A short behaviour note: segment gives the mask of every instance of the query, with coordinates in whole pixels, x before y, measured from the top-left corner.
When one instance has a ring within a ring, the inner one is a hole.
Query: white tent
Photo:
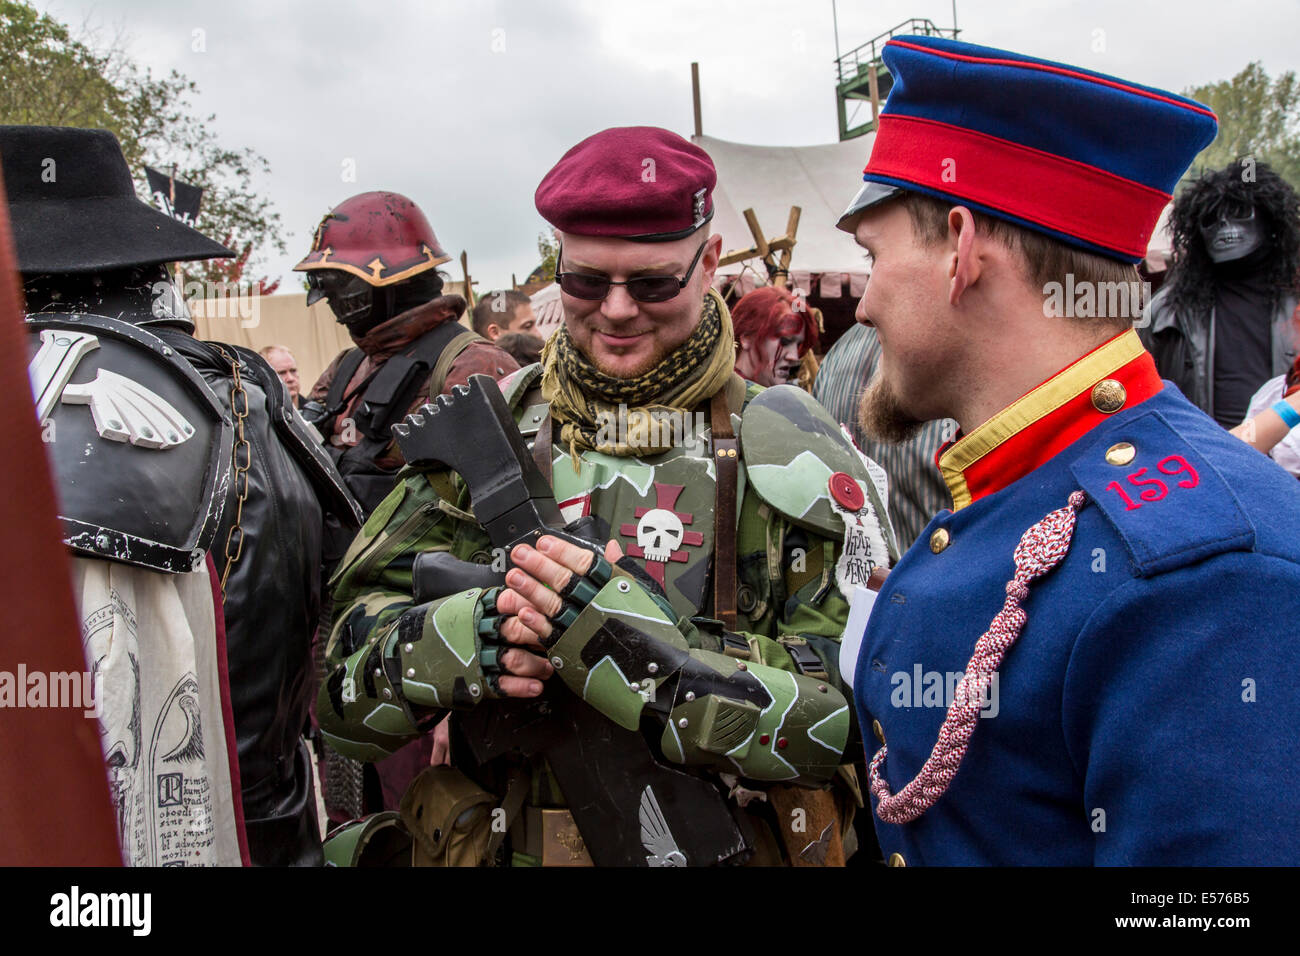
[[[784,233],[791,206],[799,206],[802,211],[790,264],[792,284],[808,292],[812,274],[832,274],[840,281],[847,275],[853,288],[863,285],[869,270],[861,252],[850,236],[833,227],[857,189],[875,134],[871,133],[840,143],[799,147],[764,146],[736,143],[701,135],[691,139],[711,156],[718,171],[713,230],[723,236],[723,253],[752,247],[754,242],[742,212],[751,207],[767,240]],[[721,275],[737,275],[747,270],[765,283],[763,264],[754,259],[720,268]],[[832,293],[829,281],[824,294],[839,295],[838,288]]]
[[[563,322],[563,312],[559,286],[552,282],[533,294],[530,298],[535,317],[534,333],[545,339],[557,330]]]

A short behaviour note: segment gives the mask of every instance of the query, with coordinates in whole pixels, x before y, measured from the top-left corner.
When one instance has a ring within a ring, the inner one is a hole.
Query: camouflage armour
[[[720,700],[715,693],[677,701],[658,744],[669,761],[736,775],[747,788],[782,780],[817,786],[835,774],[850,743],[851,712],[839,690],[839,640],[849,613],[844,593],[874,565],[888,566],[898,552],[884,509],[884,474],[860,455],[820,406],[792,387],[767,390],[732,377],[727,391],[741,451],[737,502],[737,633],[727,634],[709,617],[715,479],[706,413],[685,424],[673,448],[650,458],[618,457],[587,450],[574,459],[556,442],[551,481],[566,520],[593,515],[603,541],[612,538],[665,589],[666,602],[626,577],[615,577],[587,607],[617,606],[641,627],[718,672],[746,670],[767,690],[771,705],[748,715],[748,738],[730,750],[687,738],[675,728],[700,725],[701,710]],[[454,473],[408,468],[353,544],[333,580],[335,611],[318,711],[327,743],[354,759],[378,760],[427,730],[445,711],[493,705],[479,668],[477,631],[485,615],[479,588],[460,592],[417,608],[412,597],[412,559],[421,552],[440,549],[468,562],[505,565],[473,518],[463,485]],[[586,610],[547,654],[565,663],[550,680],[563,681],[612,721],[635,731],[643,698],[609,656],[587,667],[575,648],[591,631]],[[542,367],[532,365],[499,383],[523,434],[531,442],[548,410],[535,385]],[[564,807],[565,801],[543,760],[528,765],[530,807]],[[860,489],[857,525],[871,524],[875,536],[846,531],[855,516],[834,503],[827,482],[847,477]],[[493,794],[504,793],[508,767],[460,766]],[[404,615],[406,630],[442,638],[398,645]],[[516,863],[532,863],[512,829]],[[851,771],[839,776],[856,792]]]

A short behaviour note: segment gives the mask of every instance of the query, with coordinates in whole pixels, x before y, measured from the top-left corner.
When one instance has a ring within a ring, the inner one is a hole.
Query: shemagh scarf
[[[671,429],[651,427],[650,423],[670,415],[686,416],[724,387],[734,369],[735,349],[730,315],[719,294],[710,289],[704,299],[700,322],[686,341],[648,372],[631,379],[606,375],[578,350],[564,325],[547,341],[541,359],[544,369],[541,386],[553,419],[561,425],[560,438],[576,461],[579,448],[622,457],[655,455],[671,447]],[[625,407],[626,430],[616,428],[621,406]]]

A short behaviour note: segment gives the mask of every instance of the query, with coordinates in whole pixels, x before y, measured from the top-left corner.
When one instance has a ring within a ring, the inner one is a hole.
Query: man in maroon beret
[[[554,227],[560,243],[556,269],[567,319],[558,350],[567,354],[576,346],[601,374],[632,380],[657,372],[661,386],[700,379],[702,352],[693,363],[674,363],[674,370],[657,368],[701,326],[701,304],[717,267],[722,237],[709,235],[708,224],[714,214],[710,194],[717,180],[714,165],[704,150],[667,131],[641,127],[608,130],[584,140],[567,153],[538,186],[535,199],[538,210]],[[705,398],[726,382],[728,369],[717,365],[694,389]],[[716,344],[723,330],[721,321],[708,323],[700,335]]]
[[[489,554],[491,546],[459,483],[417,463],[384,506],[388,523],[369,528],[342,570],[327,666],[331,672],[317,710],[331,744],[362,759],[377,759],[450,709],[455,713],[450,760],[517,815],[508,830],[511,855],[494,859],[541,865],[707,865],[721,862],[840,864],[853,849],[851,788],[807,789],[792,785],[852,780],[852,770],[839,771],[851,730],[846,698],[839,692],[838,641],[848,614],[848,590],[897,553],[870,466],[817,403],[792,386],[765,390],[734,373],[732,319],[718,294],[709,288],[719,260],[721,237],[709,234],[716,177],[709,155],[680,136],[644,126],[601,131],[567,151],[535,193],[537,208],[556,229],[564,324],[547,342],[540,361],[499,382],[573,536],[513,547],[494,581],[439,558],[437,580],[423,581],[421,551],[450,551],[454,558]],[[565,701],[580,695],[585,717],[567,724]],[[403,569],[416,568],[413,595],[395,589]],[[502,841],[485,836],[485,856],[506,852]],[[428,426],[428,418],[406,422],[403,438]],[[750,812],[760,798],[777,811],[766,817]],[[518,751],[528,756],[520,785]]]

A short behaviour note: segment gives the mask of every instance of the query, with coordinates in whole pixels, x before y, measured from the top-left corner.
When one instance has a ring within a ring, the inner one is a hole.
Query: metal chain
[[[248,472],[251,465],[251,446],[245,435],[245,424],[248,414],[248,397],[243,385],[239,370],[239,361],[219,346],[215,346],[224,359],[231,364],[232,378],[230,397],[232,414],[235,422],[235,440],[232,457],[233,474],[236,491],[237,503],[234,520],[226,538],[224,552],[226,562],[221,576],[220,583],[224,601],[228,578],[234,565],[240,558],[244,541],[244,532],[242,526],[242,510],[248,495]]]

